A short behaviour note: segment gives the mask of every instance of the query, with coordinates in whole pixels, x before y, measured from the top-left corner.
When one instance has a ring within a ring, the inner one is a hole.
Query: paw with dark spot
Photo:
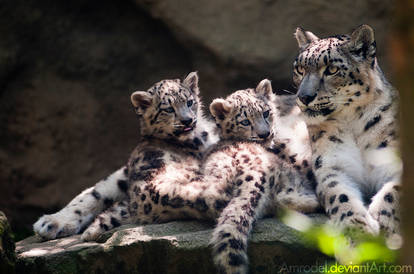
[[[358,231],[367,233],[373,235],[378,235],[379,231],[379,225],[377,221],[373,218],[363,206],[359,206],[351,201],[348,203],[342,203],[338,206],[331,210],[330,218],[330,222],[346,231]]]
[[[81,238],[82,241],[96,241],[100,235],[110,229],[108,225],[105,223],[105,219],[103,218],[96,218],[94,222],[82,233]]]
[[[84,226],[83,218],[80,210],[74,210],[71,212],[67,212],[65,213],[59,212],[55,214],[42,216],[33,226],[34,232],[43,238],[49,240],[57,238],[65,237],[79,233]]]
[[[370,215],[376,220],[377,220],[381,227],[381,229],[384,233],[386,237],[395,233],[400,234],[400,216],[399,197],[399,193],[396,189],[399,185],[395,183],[391,183],[384,185],[382,189],[374,196],[368,210]]]

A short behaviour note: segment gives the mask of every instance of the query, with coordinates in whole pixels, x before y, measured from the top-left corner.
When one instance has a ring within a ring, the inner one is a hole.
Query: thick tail
[[[269,194],[273,185],[260,173],[254,174],[250,173],[236,192],[235,196],[223,211],[218,220],[218,222],[212,236],[211,243],[213,247],[213,259],[219,273],[238,273],[242,274],[248,272],[248,265],[247,248],[249,235],[255,221],[263,215],[265,208],[269,202]]]
[[[124,201],[116,203],[107,210],[100,214],[81,236],[82,240],[87,241],[95,241],[102,233],[121,225],[134,223],[139,224],[162,223],[173,220],[188,219],[215,220],[219,215],[220,210],[227,205],[232,190],[232,186],[227,186],[227,181],[220,180],[212,176],[208,177],[209,185],[202,180],[206,179],[200,175],[200,179],[182,184],[162,179],[152,184],[148,183],[135,186],[131,185],[132,191],[129,191],[129,197]]]

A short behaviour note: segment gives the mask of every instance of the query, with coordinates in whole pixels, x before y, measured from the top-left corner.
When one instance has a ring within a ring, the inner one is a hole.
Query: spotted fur
[[[314,211],[319,205],[308,178],[292,165],[290,157],[283,159],[274,151],[273,146],[285,146],[286,154],[288,150],[285,143],[278,143],[275,132],[274,121],[277,111],[274,104],[276,100],[272,92],[270,82],[264,79],[255,89],[240,90],[234,93],[227,98],[214,100],[210,108],[221,134],[222,140],[205,155],[201,168],[197,167],[194,161],[174,156],[169,163],[155,173],[146,173],[150,168],[142,164],[142,153],[136,150],[132,155],[128,165],[130,171],[129,184],[129,204],[117,204],[114,208],[100,215],[82,236],[83,240],[94,240],[103,232],[123,223],[138,223],[142,224],[157,223],[180,219],[195,219],[215,221],[217,225],[212,238],[214,260],[221,273],[245,273],[247,269],[247,244],[248,236],[255,220],[281,206],[297,209],[306,212]],[[153,151],[144,158],[157,165],[165,153]]]
[[[313,189],[314,180],[312,170],[308,163],[310,155],[308,135],[305,124],[300,118],[300,111],[294,104],[294,97],[290,96],[282,97],[274,96],[269,80],[263,80],[255,90],[251,89],[236,92],[225,99],[215,99],[211,105],[210,109],[219,127],[223,139],[217,147],[216,152],[208,157],[212,163],[220,162],[227,156],[238,173],[233,174],[225,172],[228,182],[232,182],[233,194],[227,205],[220,214],[211,241],[213,248],[213,257],[219,273],[247,273],[248,259],[247,255],[248,237],[255,221],[265,215],[273,213],[275,208],[282,207],[297,210],[303,212],[315,212],[319,205]],[[213,164],[211,172],[217,169]],[[231,146],[226,140],[231,140]]]
[[[127,175],[128,171],[125,165],[119,169],[114,173],[98,182],[96,185],[85,190],[75,197],[71,202],[58,212],[50,215],[43,215],[33,226],[34,232],[46,239],[52,239],[64,237],[80,233],[93,221],[96,216],[110,206],[115,201],[119,201],[126,198],[127,182]]]
[[[311,138],[313,165],[318,183],[317,194],[327,213],[335,224],[345,227],[357,227],[374,234],[381,230],[388,236],[400,233],[399,226],[400,219],[398,203],[402,166],[398,150],[398,92],[388,83],[378,64],[376,57],[376,45],[372,28],[363,24],[350,35],[341,35],[320,39],[310,32],[298,28],[295,34],[300,49],[294,65],[294,81],[298,87],[298,104],[304,114]]]
[[[188,176],[184,171],[189,170],[198,170],[203,153],[218,140],[214,124],[205,118],[201,110],[197,74],[193,72],[189,74],[183,82],[179,80],[164,80],[157,83],[147,91],[138,91],[132,94],[131,99],[138,117],[141,134],[138,146],[134,151],[128,164],[98,183],[93,187],[87,189],[77,196],[65,207],[55,214],[42,216],[34,225],[34,231],[46,239],[52,239],[77,234],[89,227],[92,221],[99,222],[103,230],[118,226],[129,216],[127,199],[131,181],[143,183],[166,172],[177,170],[176,176]],[[119,218],[110,218],[108,227],[102,221],[107,211],[116,212]],[[148,205],[145,211],[150,211]]]

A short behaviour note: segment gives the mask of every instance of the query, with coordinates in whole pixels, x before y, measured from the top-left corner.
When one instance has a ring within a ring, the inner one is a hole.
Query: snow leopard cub
[[[221,140],[204,157],[201,169],[190,165],[183,159],[175,159],[177,168],[168,164],[163,171],[144,179],[134,176],[129,178],[128,205],[117,206],[101,214],[82,236],[83,240],[94,240],[105,231],[125,223],[137,223],[141,224],[158,223],[174,220],[190,219],[209,220],[218,222],[211,241],[213,248],[216,265],[222,271],[233,273],[247,271],[247,239],[255,220],[273,211],[276,206],[283,206],[306,212],[313,212],[319,205],[306,173],[301,173],[291,160],[296,156],[286,157],[288,149],[285,143],[274,142],[276,133],[274,131],[278,111],[275,107],[275,100],[269,80],[263,80],[256,89],[239,90],[225,99],[217,99],[209,106],[220,130]],[[134,151],[127,166],[131,173],[138,174],[142,169],[137,160],[140,154]]]
[[[108,177],[99,182],[94,186],[85,190],[71,201],[66,207],[54,214],[42,216],[33,226],[36,233],[46,239],[53,239],[80,233],[89,226],[96,216],[108,209],[117,208],[122,215],[126,209],[129,185],[130,180],[144,182],[152,177],[160,177],[166,173],[172,174],[174,169],[178,170],[176,174],[184,175],[186,169],[192,172],[199,169],[201,157],[210,146],[217,142],[218,138],[214,124],[204,117],[199,96],[198,77],[197,73],[192,72],[183,81],[177,80],[164,80],[155,84],[147,91],[134,92],[131,99],[138,117],[139,127],[141,136],[137,147],[134,151],[134,158],[130,164],[131,169],[126,166],[121,168]],[[119,221],[113,218],[112,223],[116,226]]]

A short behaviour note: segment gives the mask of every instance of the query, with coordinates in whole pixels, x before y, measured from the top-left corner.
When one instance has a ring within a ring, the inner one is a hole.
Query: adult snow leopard
[[[298,28],[295,34],[299,47],[299,54],[294,63],[294,81],[298,88],[298,104],[304,114],[306,123],[312,140],[312,161],[317,180],[317,194],[331,220],[338,225],[346,227],[357,227],[375,235],[381,230],[388,236],[399,235],[400,211],[399,204],[402,164],[399,155],[398,132],[398,92],[389,84],[379,66],[376,56],[376,45],[373,29],[367,25],[361,25],[349,35],[341,35],[320,39],[311,32]]]

